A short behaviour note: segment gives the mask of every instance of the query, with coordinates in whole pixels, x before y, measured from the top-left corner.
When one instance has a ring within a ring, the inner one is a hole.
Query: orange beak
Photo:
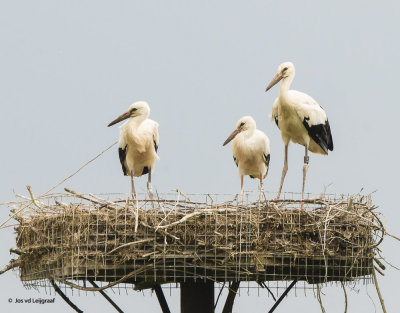
[[[130,117],[132,112],[128,111],[124,113],[118,117],[109,124],[108,124],[107,128],[108,127],[115,125],[115,124],[124,120]]]
[[[283,78],[282,73],[277,73],[273,78],[269,84],[266,89],[266,92],[270,89],[276,84]]]
[[[238,129],[236,129],[233,131],[232,132],[223,144],[224,147],[227,144],[236,137],[236,135],[240,133],[240,130]]]

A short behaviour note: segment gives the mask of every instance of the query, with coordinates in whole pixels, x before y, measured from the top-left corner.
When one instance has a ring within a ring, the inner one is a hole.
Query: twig
[[[374,266],[374,268],[381,276],[385,276],[383,272],[380,270],[379,270],[377,266]]]
[[[101,199],[96,199],[92,197],[90,197],[86,195],[81,194],[75,191],[68,188],[64,188],[65,191],[77,197],[91,202],[96,204],[101,205],[109,206],[114,209],[122,208],[124,207],[118,204],[112,203],[108,201]]]
[[[400,268],[392,264],[388,261],[387,260],[387,259],[383,257],[379,251],[378,250],[378,255],[379,255],[381,259],[383,259],[385,263],[386,263],[393,268],[397,270],[400,270]]]
[[[203,209],[205,210],[197,211],[193,212],[184,216],[184,217],[179,220],[167,225],[158,226],[156,229],[156,230],[160,228],[163,229],[168,228],[175,225],[182,223],[187,220],[195,216],[203,214],[218,212],[231,211],[237,211],[234,209]]]
[[[12,248],[9,250],[11,254],[12,253],[19,255],[23,254],[24,252],[23,253],[20,249],[16,249]]]
[[[42,207],[39,206],[35,200],[35,198],[31,189],[31,186],[30,185],[26,185],[26,187],[30,195],[32,203],[39,209],[42,210]]]
[[[185,199],[185,200],[190,201],[191,201],[187,196],[178,189],[174,189],[176,190],[172,190],[175,191],[177,193],[179,194],[177,195],[182,195]]]
[[[78,308],[61,290],[56,284],[54,281],[55,280],[50,280],[50,282],[55,290],[69,306],[77,312],[79,313],[83,313],[83,311]]]
[[[391,234],[386,231],[384,233],[389,236],[392,237],[392,238],[397,240],[400,241],[400,238],[397,237]]]
[[[14,213],[8,218],[0,225],[0,229],[12,219],[16,217],[18,215],[24,210],[30,206],[30,203],[26,205],[21,208],[16,212]]]
[[[341,281],[342,288],[344,293],[345,301],[345,306],[344,313],[347,313],[348,305],[348,301],[347,294],[344,283],[345,282]]]
[[[121,278],[106,285],[102,287],[92,287],[94,288],[88,287],[84,287],[74,283],[64,280],[59,280],[63,283],[71,287],[84,291],[98,291],[107,289],[112,287],[118,284],[122,283],[128,279],[136,275],[145,271],[149,268],[152,268],[158,262],[154,262],[156,263],[149,264],[133,271],[128,274],[125,275]]]
[[[376,258],[374,258],[374,260],[381,269],[384,270],[386,269],[385,265]],[[380,255],[379,251],[378,254]]]
[[[378,282],[376,276],[375,270],[373,267],[372,272],[373,276],[375,284],[375,285],[377,292],[382,308],[383,312],[386,313],[387,313],[384,303],[384,301],[379,288]]]
[[[321,297],[321,293],[320,288],[318,283],[317,285],[317,299],[320,305],[320,306],[322,313],[326,313],[326,311],[322,303]]]
[[[3,268],[0,272],[0,276],[1,275],[10,270],[16,267],[20,266],[20,264],[21,264],[19,260],[14,260],[14,259],[10,261],[8,265]]]
[[[82,169],[95,160],[118,143],[118,141],[115,142],[100,153],[96,156],[88,161],[70,175],[62,180],[58,183],[52,187],[44,193],[41,196],[45,195],[52,191],[59,186],[72,177],[82,170]]]
[[[117,247],[117,248],[114,249],[107,253],[107,254],[111,254],[116,251],[124,247],[125,247],[138,244],[142,243],[151,242],[149,241],[154,241],[154,238],[146,238],[148,239],[139,240],[134,242],[130,242]]]

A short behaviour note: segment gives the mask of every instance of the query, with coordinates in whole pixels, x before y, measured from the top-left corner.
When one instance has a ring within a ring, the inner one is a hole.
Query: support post
[[[270,309],[269,313],[272,313],[280,303],[283,299],[288,293],[297,282],[297,279],[295,279],[288,287],[280,297],[275,303],[273,307]]]
[[[161,286],[159,285],[155,285],[154,288],[155,292],[162,310],[163,313],[170,313],[170,311],[166,300]]]
[[[102,290],[99,291],[99,292],[119,313],[124,313],[112,299]],[[93,280],[89,280],[93,287],[97,288],[99,287]]]
[[[55,290],[69,306],[78,313],[83,313],[83,311],[78,308],[61,290],[57,285],[53,279],[51,279],[50,282]]]
[[[210,281],[205,281],[207,282],[197,280],[199,281],[189,281],[181,283],[181,313],[214,313],[214,282]]]
[[[236,281],[232,283],[229,289],[229,291],[222,313],[232,313],[233,306],[236,295],[240,285],[240,281]]]

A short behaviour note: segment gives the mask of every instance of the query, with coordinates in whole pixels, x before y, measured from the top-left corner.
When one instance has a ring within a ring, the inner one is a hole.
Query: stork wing
[[[127,171],[126,158],[127,149],[128,147],[121,133],[119,140],[119,149],[118,147],[119,157],[120,161],[124,175],[126,176],[128,175]]]
[[[273,119],[278,127],[279,128],[278,116],[279,114],[279,108],[278,103],[279,99],[277,98],[274,103],[272,109],[272,111],[270,115],[270,118]]]
[[[270,154],[267,154],[267,156],[264,152],[263,155],[264,161],[267,167],[269,167],[270,159]]]
[[[237,165],[235,166],[238,166],[238,162],[236,157],[233,155],[233,159],[235,164]]]
[[[328,154],[328,150],[333,151],[333,142],[329,122],[327,116],[325,112],[322,108],[314,99],[307,95],[303,93],[296,91],[296,97],[300,100],[296,106],[297,115],[298,114],[310,137],[323,149],[326,154]],[[289,91],[293,94],[294,90]]]
[[[159,137],[158,128],[159,124],[158,123],[153,121],[154,122],[153,127],[153,139],[154,147],[156,152],[158,151],[159,141]]]
[[[259,146],[259,152],[257,153],[261,153],[265,164],[266,164],[267,170],[265,174],[265,177],[267,174],[269,169],[270,157],[270,146],[269,139],[265,133],[259,130],[256,130],[257,134],[258,141],[256,145],[258,148]]]

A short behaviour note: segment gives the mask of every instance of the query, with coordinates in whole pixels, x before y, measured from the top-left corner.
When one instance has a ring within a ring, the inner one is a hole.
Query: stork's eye
[[[137,110],[137,108],[132,108],[131,112],[133,113],[133,112]]]
[[[288,67],[285,67],[283,70],[283,72],[287,71],[288,69]]]
[[[244,126],[245,122],[241,122],[240,127]]]

